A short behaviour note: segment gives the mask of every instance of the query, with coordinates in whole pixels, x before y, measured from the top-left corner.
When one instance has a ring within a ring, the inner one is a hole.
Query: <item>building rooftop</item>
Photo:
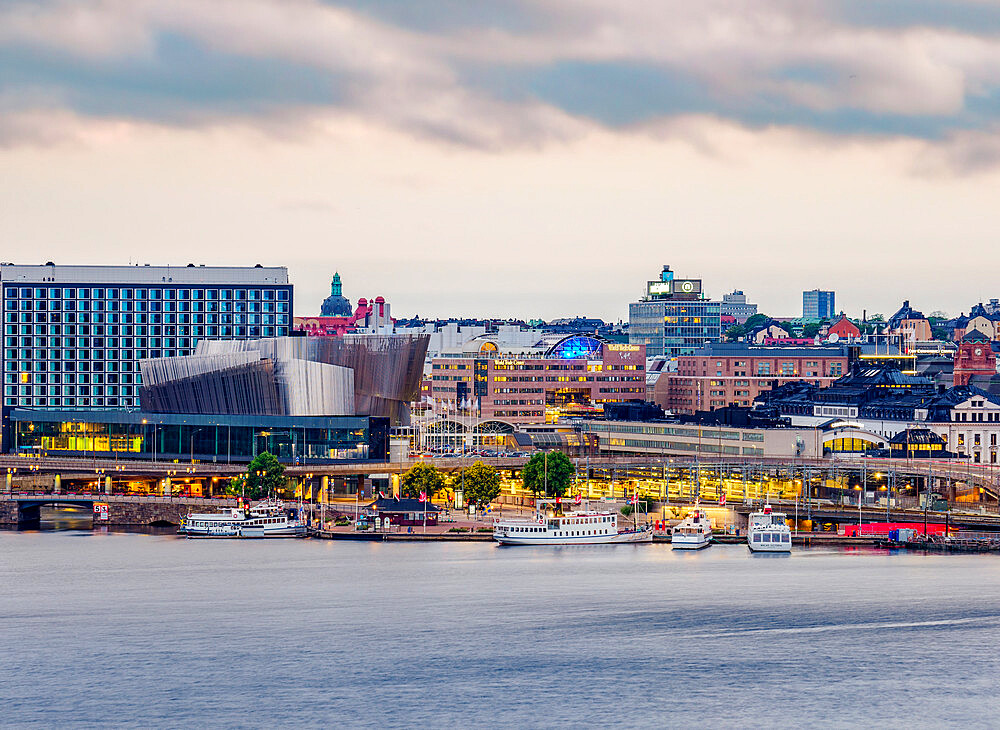
[[[289,284],[287,267],[239,266],[172,265],[162,266],[143,265],[123,266],[29,264],[0,263],[0,282],[21,282],[35,284],[83,285],[104,284],[144,284],[148,285],[168,283],[179,284]]]

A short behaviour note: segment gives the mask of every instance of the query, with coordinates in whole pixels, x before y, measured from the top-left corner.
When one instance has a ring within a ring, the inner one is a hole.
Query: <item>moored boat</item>
[[[749,520],[747,542],[749,549],[754,552],[791,552],[791,531],[786,521],[785,513],[774,512],[768,502],[761,511],[750,513]]]
[[[694,511],[680,523],[674,526],[671,532],[671,544],[673,549],[701,549],[709,546],[712,540],[712,530],[710,520],[704,512],[696,505]]]
[[[306,528],[298,516],[298,510],[294,508],[286,508],[282,502],[275,500],[267,500],[244,507],[232,508],[215,513],[191,513],[183,519],[178,532],[193,538],[248,538],[298,537],[306,535]]]
[[[620,529],[616,512],[586,509],[572,512],[563,512],[559,503],[553,500],[539,500],[534,517],[512,517],[495,519],[493,534],[495,540],[502,545],[569,545],[652,542],[652,527],[637,527],[633,529]],[[542,509],[546,505],[552,505],[551,510]]]

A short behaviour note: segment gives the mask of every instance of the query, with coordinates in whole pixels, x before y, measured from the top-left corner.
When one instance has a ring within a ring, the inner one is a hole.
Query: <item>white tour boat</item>
[[[748,536],[747,535],[749,549],[754,552],[791,552],[791,531],[786,522],[785,513],[773,512],[770,504],[765,504],[762,511],[754,512],[749,515]]]
[[[534,517],[504,517],[495,519],[493,535],[495,540],[502,545],[565,545],[652,542],[652,527],[619,530],[617,512],[586,509],[582,511],[562,512],[558,503],[553,500],[539,500]],[[554,505],[553,509],[545,510],[541,508],[548,503]]]
[[[671,532],[671,544],[673,549],[701,549],[709,546],[712,540],[712,530],[710,520],[705,513],[696,505],[694,511],[680,523],[674,526]]]
[[[306,527],[299,518],[290,514],[297,511],[286,509],[281,501],[267,500],[245,507],[233,508],[216,513],[190,514],[183,519],[178,532],[189,537],[230,538],[298,537],[306,535]]]

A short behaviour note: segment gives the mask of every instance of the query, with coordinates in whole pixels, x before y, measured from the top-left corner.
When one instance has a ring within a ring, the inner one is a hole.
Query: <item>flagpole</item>
[[[423,526],[422,531],[425,535],[426,531],[426,524],[427,506],[427,502],[430,497],[425,495],[424,507],[423,518]]]

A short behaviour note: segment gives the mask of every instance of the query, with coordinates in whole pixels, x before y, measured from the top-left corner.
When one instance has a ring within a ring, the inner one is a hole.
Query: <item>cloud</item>
[[[320,2],[309,0],[52,0],[5,4],[0,11],[0,95],[25,102],[3,113],[32,114],[55,108],[84,117],[133,120],[169,125],[257,124],[264,130],[298,123],[307,129],[331,114],[346,115],[427,139],[491,150],[566,141],[600,126],[628,131],[669,116],[710,115],[751,126],[788,125],[845,135],[887,134],[941,140],[961,130],[987,129],[993,121],[983,110],[1000,92],[1000,41],[984,18],[1000,10],[985,3],[953,3],[959,16],[981,22],[950,23],[930,5],[890,3],[874,14],[856,2],[765,0],[750,4],[733,0],[686,1],[513,0],[474,5],[457,0]],[[9,120],[0,125],[8,144],[24,133],[21,124]]]

